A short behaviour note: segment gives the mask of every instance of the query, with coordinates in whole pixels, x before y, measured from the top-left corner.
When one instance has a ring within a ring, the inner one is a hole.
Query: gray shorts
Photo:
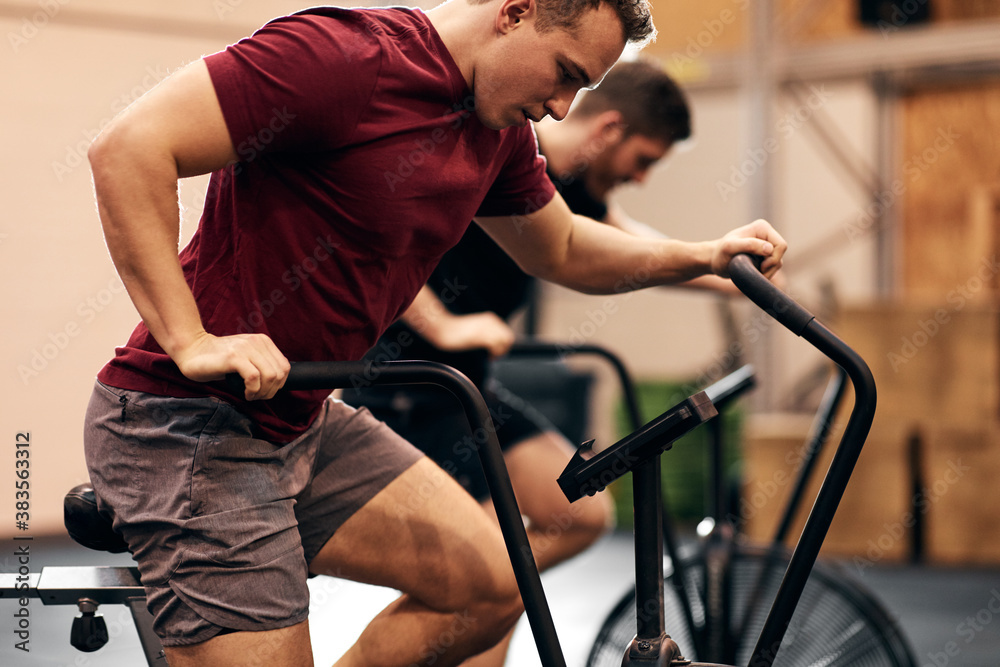
[[[423,455],[370,414],[330,398],[309,430],[291,443],[280,445],[253,438],[251,420],[217,398],[180,399],[112,388],[97,382],[88,408],[85,431],[85,454],[92,481],[102,509],[110,515],[137,562],[155,629],[165,646],[197,644],[225,631],[259,631],[286,627],[305,620],[308,612],[308,564],[346,520]]]

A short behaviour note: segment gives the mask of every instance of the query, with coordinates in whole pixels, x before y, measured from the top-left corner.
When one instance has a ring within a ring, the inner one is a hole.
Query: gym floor
[[[995,611],[1000,608],[1000,568],[942,568],[901,565],[877,565],[865,570],[860,581],[872,590],[898,620],[914,650],[919,667],[995,667],[1000,664],[1000,619]],[[544,575],[543,580],[569,667],[583,667],[592,642],[607,612],[632,584],[632,535],[614,532],[582,556]],[[72,648],[68,640],[75,607],[45,607],[36,601],[31,607],[30,654],[14,649],[10,631],[0,646],[0,665],[59,667],[137,667],[141,662],[141,649],[128,610],[119,606],[102,608],[112,640],[102,650],[87,655]],[[331,665],[376,612],[395,597],[394,592],[323,577],[311,580],[312,606],[310,619],[316,665]],[[65,538],[47,538],[33,542],[31,569],[36,572],[45,565],[131,564],[127,554],[107,557],[89,551]],[[527,623],[523,620],[517,630],[507,664],[528,667],[539,664]],[[5,607],[14,610],[9,600],[0,602],[0,616],[6,617]]]

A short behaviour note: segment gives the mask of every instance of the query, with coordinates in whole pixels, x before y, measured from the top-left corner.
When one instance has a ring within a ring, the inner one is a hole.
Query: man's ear
[[[625,137],[626,127],[623,116],[618,110],[607,110],[595,115],[592,121],[592,131],[595,137],[599,137],[609,144],[617,144]]]
[[[534,18],[536,11],[535,0],[502,0],[496,18],[496,28],[499,33],[504,34],[518,27],[528,19]]]

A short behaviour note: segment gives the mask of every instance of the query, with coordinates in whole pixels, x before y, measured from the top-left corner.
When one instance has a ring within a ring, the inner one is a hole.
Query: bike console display
[[[670,448],[673,442],[694,428],[717,415],[717,411],[712,401],[705,392],[699,392],[668,410],[636,431],[592,457],[585,459],[585,454],[592,451],[593,439],[581,445],[557,480],[560,487],[569,501],[573,502],[586,495],[593,495],[641,463],[649,460]]]

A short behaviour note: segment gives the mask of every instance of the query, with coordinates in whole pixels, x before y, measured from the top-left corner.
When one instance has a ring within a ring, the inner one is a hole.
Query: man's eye
[[[560,66],[561,75],[563,80],[567,82],[573,81],[575,77],[573,75],[565,66]]]

